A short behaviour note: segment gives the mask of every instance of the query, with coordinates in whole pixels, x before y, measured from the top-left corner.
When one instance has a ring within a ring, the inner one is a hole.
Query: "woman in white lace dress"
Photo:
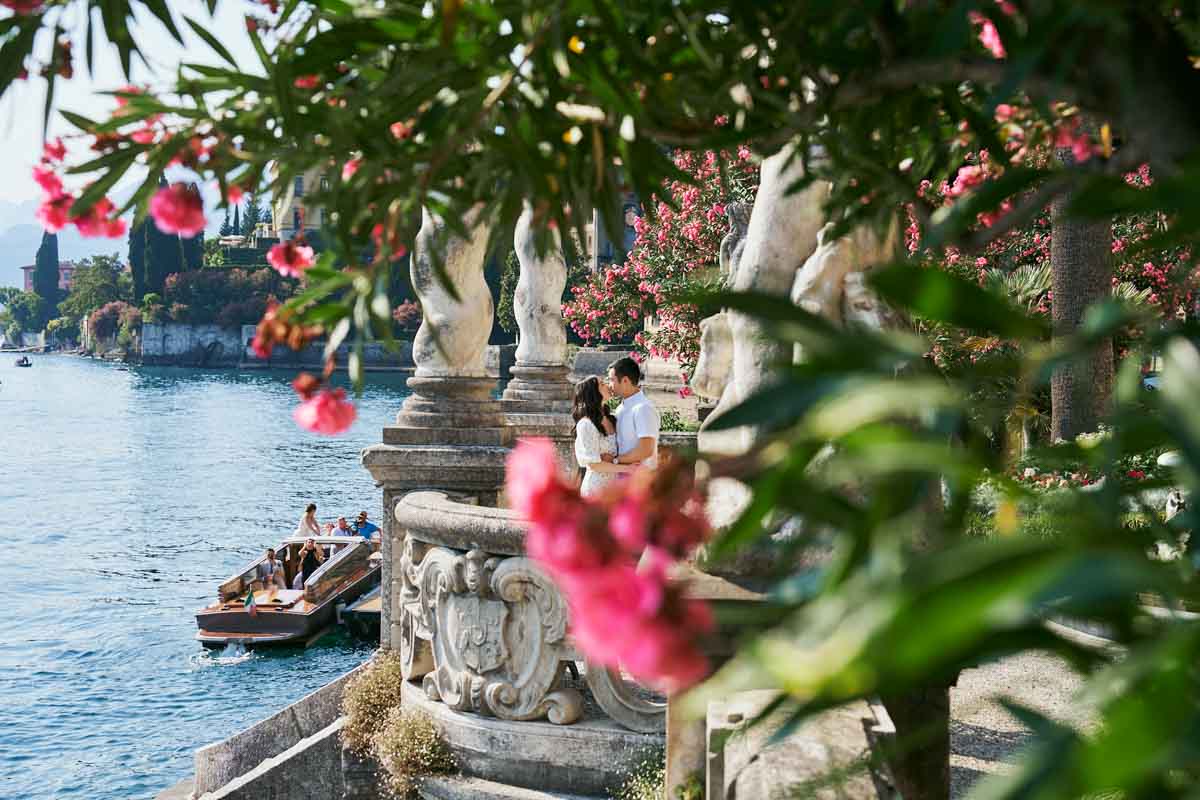
[[[585,496],[595,494],[618,474],[630,471],[631,467],[614,463],[616,451],[615,420],[604,405],[612,393],[604,383],[594,376],[577,383],[575,390],[572,415],[576,423],[575,432],[575,456],[580,467],[586,470],[581,486],[581,494]]]

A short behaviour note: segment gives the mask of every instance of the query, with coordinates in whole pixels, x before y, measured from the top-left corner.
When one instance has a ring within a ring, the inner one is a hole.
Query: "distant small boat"
[[[220,585],[216,602],[195,612],[199,630],[195,638],[208,647],[221,647],[234,642],[249,647],[268,645],[307,643],[335,621],[337,604],[352,602],[379,584],[382,560],[372,544],[356,536],[290,537],[276,549],[278,559],[284,568],[285,585],[290,586],[301,565],[300,551],[308,537],[327,551],[326,560],[309,578],[302,589],[281,589],[263,586],[258,579],[258,566],[266,556],[259,557]],[[253,611],[245,604],[253,597]]]
[[[27,357],[22,356],[15,361],[15,367],[32,367],[32,361]]]

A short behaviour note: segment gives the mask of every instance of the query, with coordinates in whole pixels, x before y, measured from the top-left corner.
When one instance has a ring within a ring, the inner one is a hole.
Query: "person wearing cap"
[[[354,531],[363,537],[365,540],[370,541],[373,535],[380,530],[379,527],[368,521],[367,511],[360,511],[354,526]]]

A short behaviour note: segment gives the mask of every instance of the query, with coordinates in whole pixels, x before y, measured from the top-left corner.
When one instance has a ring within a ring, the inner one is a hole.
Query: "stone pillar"
[[[394,425],[383,428],[382,443],[365,449],[360,459],[382,490],[384,506],[381,647],[399,650],[401,613],[396,564],[404,553],[404,532],[394,521],[394,507],[405,494],[414,490],[437,489],[487,505],[495,505],[504,480],[504,465],[513,432],[505,426],[501,403],[492,397],[497,383],[486,375],[486,349],[494,311],[483,273],[490,222],[472,217],[464,220],[472,235],[467,240],[451,232],[444,223],[426,210],[415,242],[411,270],[412,282],[423,307],[423,320],[414,341],[415,374],[407,381],[412,394],[405,400]],[[458,294],[457,300],[437,281],[436,268],[441,267]]]
[[[511,368],[512,379],[503,394],[510,412],[568,412],[574,389],[567,377],[567,337],[561,310],[561,300],[568,275],[558,230],[550,230],[548,247],[544,255],[539,256],[532,226],[533,207],[527,202],[516,224],[513,244],[521,269],[514,296],[514,312],[521,337],[516,352],[516,364]]]
[[[447,426],[496,427],[503,425],[501,407],[491,396],[496,383],[486,375],[486,350],[494,313],[490,290],[484,276],[487,243],[491,225],[489,221],[470,218],[464,220],[472,235],[468,240],[458,236],[426,209],[415,243],[410,271],[411,281],[422,306],[423,318],[413,342],[413,358],[417,369],[407,385],[413,393],[405,402],[396,420],[401,427],[423,428]],[[438,279],[437,270],[439,265],[459,296],[456,300]]]

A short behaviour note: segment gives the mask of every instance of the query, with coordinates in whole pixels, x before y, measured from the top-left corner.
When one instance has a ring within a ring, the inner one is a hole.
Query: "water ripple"
[[[14,611],[0,620],[0,797],[146,799],[190,773],[193,749],[228,735],[311,691],[367,657],[371,648],[337,633],[308,649],[279,652],[206,651],[195,643],[194,611],[212,598],[215,586],[251,557],[291,532],[304,504],[316,501],[322,521],[365,508],[378,518],[382,499],[358,461],[361,448],[378,441],[380,427],[391,423],[403,397],[399,376],[373,376],[359,404],[359,420],[346,436],[327,440],[301,433],[289,417],[295,401],[288,373],[119,368],[82,359],[46,356],[27,371],[0,362],[0,452],[5,468],[0,487],[0,519],[6,520],[6,549],[0,564],[0,601]]]

